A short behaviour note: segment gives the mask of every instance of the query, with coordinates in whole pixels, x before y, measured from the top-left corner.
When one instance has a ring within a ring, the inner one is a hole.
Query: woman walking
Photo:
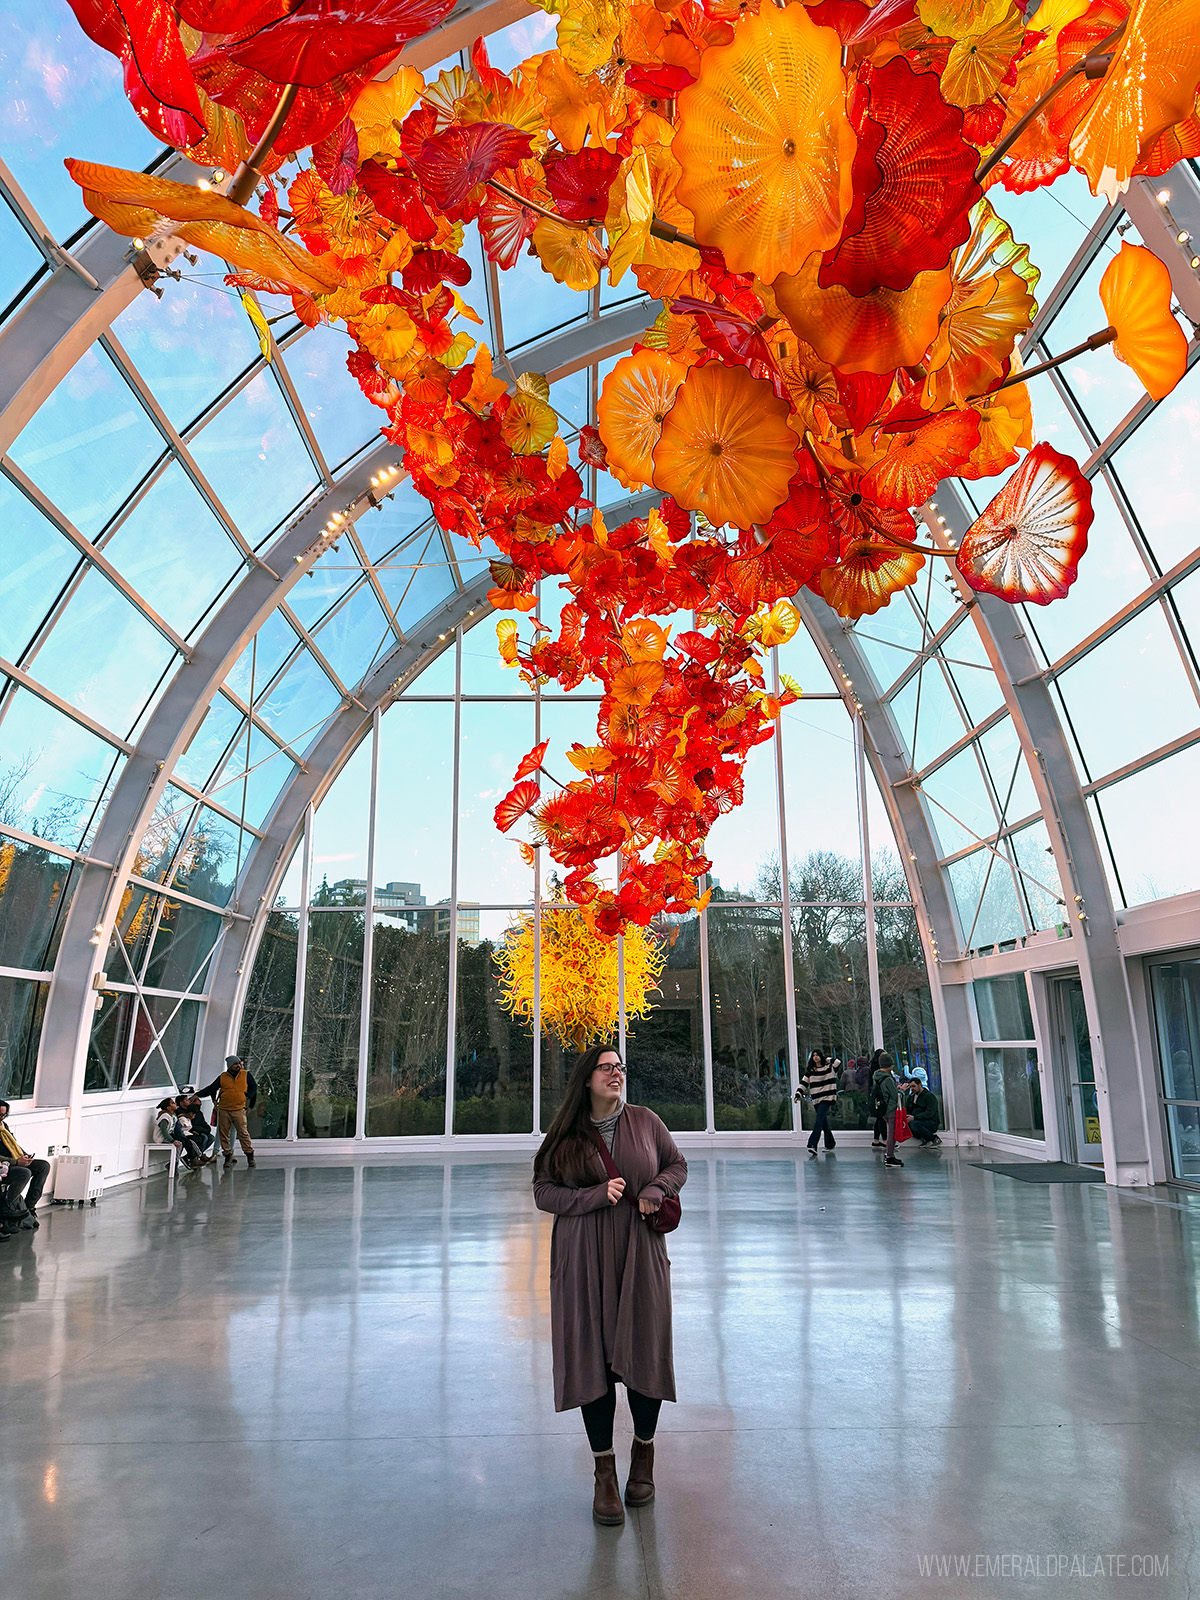
[[[624,1102],[625,1075],[619,1054],[609,1045],[596,1045],[577,1058],[562,1101],[535,1159],[533,1184],[536,1206],[555,1215],[550,1258],[550,1290],[555,1410],[580,1408],[595,1462],[594,1519],[612,1526],[624,1522],[613,1444],[617,1381],[625,1384],[635,1427],[625,1503],[635,1508],[654,1499],[653,1442],[661,1401],[675,1399],[672,1347],[670,1265],[663,1236],[646,1223],[667,1197],[677,1195],[687,1177],[686,1163],[662,1121],[651,1110]],[[620,1175],[607,1178],[602,1146]]]
[[[828,1120],[836,1103],[838,1088],[837,1061],[831,1066],[823,1052],[813,1049],[795,1097],[797,1101],[806,1095],[814,1106],[814,1125],[808,1141],[809,1157],[816,1158],[820,1140],[823,1132],[826,1150],[834,1150],[836,1142]]]

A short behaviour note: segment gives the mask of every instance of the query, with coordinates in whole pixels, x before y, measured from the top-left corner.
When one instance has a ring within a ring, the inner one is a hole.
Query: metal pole
[[[455,629],[455,675],[453,736],[454,744],[452,791],[452,842],[448,976],[449,983],[447,1021],[445,1134],[448,1138],[453,1134],[456,1052],[458,869],[461,751],[462,664],[462,625]]]
[[[372,750],[366,872],[367,880],[362,973],[356,1117],[356,1139],[363,1140],[366,1136],[367,1092],[372,991],[374,896],[378,774],[381,712],[377,705],[373,711],[371,736]]]
[[[618,1052],[623,1062],[626,1057],[626,1023],[625,1000],[624,943],[623,935],[617,935],[618,995]]]
[[[782,944],[785,987],[785,1010],[787,1033],[787,1057],[790,1093],[792,1106],[799,1086],[796,1007],[795,1001],[793,937],[791,918],[790,877],[786,821],[782,710],[776,722],[775,753],[779,847],[780,847]],[[780,687],[777,646],[771,649],[773,695],[778,699]]]
[[[870,849],[867,804],[864,719],[860,713],[855,713],[853,719],[856,788],[859,817],[862,862],[868,981],[874,1049],[884,1049],[884,1043]]]
[[[306,810],[302,849],[302,867],[299,900],[298,941],[293,1012],[286,1141],[297,1141],[301,1090],[303,1023],[305,1002],[312,844],[314,813],[311,803]]]
[[[705,1131],[710,1134],[715,1132],[715,1109],[713,1079],[712,1016],[710,988],[710,968],[708,946],[708,913],[706,908],[699,916],[701,1009],[702,1015],[705,1109]]]
[[[533,1001],[532,1131],[536,1135],[541,1133],[540,1100],[541,1096],[541,988],[540,980],[542,920],[541,880],[541,848],[538,844],[534,849],[533,933],[534,950]],[[535,745],[541,742],[541,708],[540,687],[534,685]]]

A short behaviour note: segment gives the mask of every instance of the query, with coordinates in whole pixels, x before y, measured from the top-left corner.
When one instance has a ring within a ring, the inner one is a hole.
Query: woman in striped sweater
[[[812,1050],[796,1098],[806,1095],[814,1105],[815,1121],[808,1143],[809,1156],[816,1157],[822,1131],[827,1151],[834,1149],[836,1142],[829,1124],[829,1117],[837,1098],[837,1074],[827,1058],[820,1051]]]

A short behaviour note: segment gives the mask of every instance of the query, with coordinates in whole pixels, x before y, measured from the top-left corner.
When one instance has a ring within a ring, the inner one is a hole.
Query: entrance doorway
[[[1082,1164],[1103,1163],[1103,1149],[1089,1027],[1081,982],[1077,976],[1052,980],[1052,995],[1056,1032],[1055,1062],[1060,1106],[1060,1126],[1064,1159]]]

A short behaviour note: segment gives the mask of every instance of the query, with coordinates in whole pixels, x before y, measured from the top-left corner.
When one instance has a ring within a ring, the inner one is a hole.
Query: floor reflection
[[[620,1530],[596,1530],[590,1519],[590,1461],[578,1417],[552,1412],[547,1295],[549,1221],[531,1207],[527,1161],[496,1158],[203,1172],[114,1192],[94,1210],[49,1212],[39,1233],[0,1247],[0,1363],[6,1383],[0,1535],[7,1554],[3,1594],[16,1600],[189,1600],[211,1590],[244,1600],[327,1596],[520,1596],[525,1600],[962,1594],[961,1581],[922,1574],[921,1561],[948,1552],[1150,1552],[1171,1561],[1167,1579],[1094,1578],[1089,1595],[1187,1593],[1200,1462],[1196,1446],[1200,1200],[1119,1195],[1098,1186],[1020,1184],[939,1152],[887,1173],[863,1150],[812,1163],[766,1151],[694,1158],[680,1230],[671,1237],[680,1404],[665,1408],[658,1454],[659,1500]],[[977,1593],[1079,1594],[1077,1577],[972,1589]],[[623,1468],[630,1422],[622,1404],[619,1434]]]

